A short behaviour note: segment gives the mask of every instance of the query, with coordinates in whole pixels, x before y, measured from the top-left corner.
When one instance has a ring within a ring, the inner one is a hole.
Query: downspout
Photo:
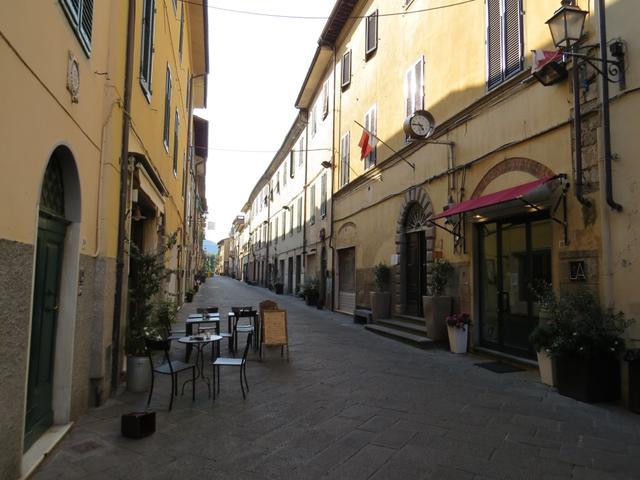
[[[622,211],[622,206],[613,200],[612,164],[612,159],[610,129],[610,105],[608,80],[605,74],[602,83],[602,118],[603,138],[605,181],[606,199],[607,203],[613,210]],[[600,53],[605,70],[607,65],[606,18],[604,0],[598,0],[599,39],[600,47]]]
[[[334,42],[333,49],[333,92],[334,96],[333,100],[332,119],[332,148],[331,171],[330,185],[331,187],[331,201],[330,205],[331,209],[330,214],[330,226],[329,245],[331,249],[332,255],[331,261],[332,265],[331,276],[332,280],[331,287],[331,310],[335,311],[335,290],[336,286],[335,279],[336,255],[333,232],[334,234],[334,178],[336,155],[336,106],[337,91],[336,84],[336,70],[337,66],[336,51],[336,47]],[[340,125],[338,125],[338,136],[340,131]]]
[[[124,259],[125,253],[124,245],[126,234],[126,208],[128,184],[128,160],[131,98],[132,83],[134,34],[135,20],[135,0],[129,0],[128,7],[127,35],[124,86],[123,111],[122,140],[120,160],[120,184],[116,270],[116,278],[114,300],[114,309],[112,334],[111,393],[117,392],[119,378],[121,323],[123,295],[123,287]]]

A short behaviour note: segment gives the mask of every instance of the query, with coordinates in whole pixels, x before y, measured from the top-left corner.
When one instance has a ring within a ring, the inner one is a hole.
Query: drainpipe
[[[333,233],[334,225],[334,176],[336,157],[335,153],[336,151],[336,99],[337,95],[336,80],[336,70],[337,66],[336,51],[336,47],[334,42],[333,49],[333,90],[334,96],[332,114],[332,152],[331,167],[330,184],[331,188],[330,219],[329,225],[330,227],[329,244],[332,254],[331,262],[332,266],[332,271],[331,276],[332,280],[331,291],[331,310],[335,311],[335,299],[336,289],[335,277],[336,255]],[[340,131],[338,127],[338,136]]]
[[[622,211],[622,205],[614,201],[613,196],[612,167],[611,163],[612,159],[610,131],[610,109],[609,88],[608,81],[605,74],[602,80],[602,118],[603,138],[605,181],[606,199],[607,203],[613,210]],[[607,66],[607,51],[606,28],[606,18],[604,0],[598,0],[599,39],[600,49],[600,54],[603,62],[605,73]]]
[[[131,94],[132,84],[134,32],[135,24],[135,0],[129,0],[128,7],[127,35],[124,86],[123,111],[122,140],[120,160],[120,185],[118,226],[116,275],[112,337],[111,392],[115,393],[117,389],[119,378],[121,323],[123,295],[124,271],[124,259],[125,255],[124,246],[126,234],[126,220],[128,181],[129,170],[128,164]]]

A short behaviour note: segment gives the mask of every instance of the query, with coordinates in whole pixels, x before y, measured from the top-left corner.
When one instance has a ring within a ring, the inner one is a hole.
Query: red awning
[[[528,183],[513,187],[480,197],[471,199],[461,202],[442,212],[434,216],[431,220],[447,217],[496,205],[512,201],[521,199],[549,181],[556,177],[549,176]]]

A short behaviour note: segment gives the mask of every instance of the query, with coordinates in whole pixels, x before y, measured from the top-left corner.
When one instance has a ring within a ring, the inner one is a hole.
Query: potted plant
[[[593,293],[585,287],[561,296],[553,310],[552,318],[547,322],[550,341],[545,341],[545,348],[554,356],[557,388],[560,394],[582,401],[590,403],[620,399],[620,364],[619,357],[624,349],[624,341],[620,336],[629,323],[624,320],[624,314],[602,309]]]
[[[431,295],[423,296],[423,310],[425,318],[426,328],[427,335],[433,340],[439,341],[443,341],[447,339],[447,326],[444,319],[451,314],[452,298],[449,296],[443,296],[444,290],[453,271],[451,264],[447,260],[441,259],[436,259],[431,266]]]
[[[284,286],[285,285],[281,282],[277,282],[275,283],[275,287],[274,289],[276,294],[283,294]]]
[[[137,245],[130,243],[129,253],[134,273],[129,294],[130,307],[128,323],[126,331],[125,351],[127,355],[127,389],[134,392],[140,392],[145,391],[149,388],[151,376],[148,359],[146,355],[144,338],[148,336],[157,336],[163,331],[156,314],[154,316],[154,306],[151,301],[160,291],[163,282],[172,272],[164,266],[164,253],[175,244],[177,236],[173,233],[159,249],[149,252],[142,251]]]
[[[446,322],[448,334],[450,349],[452,353],[467,353],[468,337],[468,333],[471,322],[469,314],[465,313],[456,313],[458,314],[453,314],[446,317]]]
[[[557,313],[557,301],[552,287],[549,283],[541,282],[529,288],[536,299],[539,313],[539,321],[538,326],[534,329],[529,337],[530,342],[536,351],[539,370],[542,383],[551,386],[555,386],[556,384],[554,359],[550,352],[549,347],[553,340],[553,319]]]
[[[630,349],[625,352],[623,358],[626,364],[625,375],[626,382],[623,382],[627,387],[624,393],[625,403],[629,410],[635,413],[640,413],[640,349]]]
[[[374,280],[378,290],[370,292],[370,299],[372,315],[373,320],[389,318],[390,316],[390,305],[391,295],[388,289],[390,283],[391,273],[389,266],[382,262],[381,262],[373,267]]]
[[[319,298],[319,283],[317,279],[311,279],[303,285],[302,290],[302,295],[304,296],[306,304],[310,306],[316,306]]]
[[[194,300],[193,299],[195,292],[193,289],[188,289],[185,293],[185,301],[186,303],[190,303]]]

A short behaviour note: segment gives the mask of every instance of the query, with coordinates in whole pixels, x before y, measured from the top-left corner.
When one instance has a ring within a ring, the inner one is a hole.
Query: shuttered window
[[[86,54],[90,56],[91,50],[92,31],[93,15],[93,0],[60,0],[66,15],[72,27]]]
[[[310,195],[309,212],[309,221],[310,225],[314,225],[315,224],[316,214],[316,186],[314,183],[311,187]]]
[[[329,111],[329,82],[328,80],[323,83],[322,98],[323,108],[322,113],[322,117],[323,121],[327,116]]]
[[[166,75],[165,102],[164,119],[163,140],[166,151],[167,150],[168,152],[169,146],[170,118],[171,94],[172,85],[171,84],[172,80],[171,76],[171,72],[169,67],[167,64]]]
[[[298,203],[297,209],[298,219],[297,230],[299,233],[302,229],[303,219],[303,200],[301,196],[300,198],[299,196],[297,204]]]
[[[289,171],[290,177],[293,178],[295,177],[295,169],[296,163],[295,148],[294,146],[294,150],[291,151],[289,157],[289,162],[290,166]]]
[[[347,88],[351,81],[351,50],[348,50],[343,56],[341,68],[341,85],[343,89]]]
[[[424,108],[424,58],[422,57],[406,72],[405,81],[405,117],[413,114],[416,110],[420,110]]]
[[[155,12],[155,0],[143,0],[143,7],[141,53],[140,82],[148,99],[151,95],[152,91],[152,71],[153,49],[154,24]]]
[[[327,175],[325,172],[321,178],[321,190],[320,194],[321,198],[320,199],[321,203],[320,208],[320,213],[322,218],[326,217],[327,209]]]
[[[317,131],[317,129],[316,108],[314,108],[309,112],[310,117],[311,133],[311,137],[314,137]]]
[[[365,55],[368,59],[371,54],[377,49],[378,39],[378,12],[377,10],[370,15],[366,17],[365,40]]]
[[[500,84],[514,74],[522,70],[523,64],[522,0],[487,0],[487,84],[490,89]]]
[[[184,3],[181,3],[180,25],[179,42],[179,54],[180,62],[182,62],[183,55],[184,33]]]
[[[284,162],[283,167],[283,177],[282,175],[283,181],[283,189],[286,185],[287,181],[287,162]]]
[[[377,159],[377,147],[376,149],[377,139],[376,137],[377,133],[377,107],[374,105],[365,115],[365,129],[372,133],[369,138],[369,143],[373,149],[369,154],[364,160],[365,161],[364,168],[368,169],[376,165]]]
[[[282,240],[285,240],[286,236],[287,224],[287,213],[288,212],[284,211],[282,213]]]
[[[175,112],[174,130],[174,134],[173,157],[173,170],[174,176],[177,176],[178,158],[179,130],[180,124],[180,120],[177,108]]]
[[[348,133],[342,137],[341,142],[341,148],[340,152],[341,158],[341,168],[340,185],[342,186],[346,185],[349,181],[350,157],[350,134]]]

